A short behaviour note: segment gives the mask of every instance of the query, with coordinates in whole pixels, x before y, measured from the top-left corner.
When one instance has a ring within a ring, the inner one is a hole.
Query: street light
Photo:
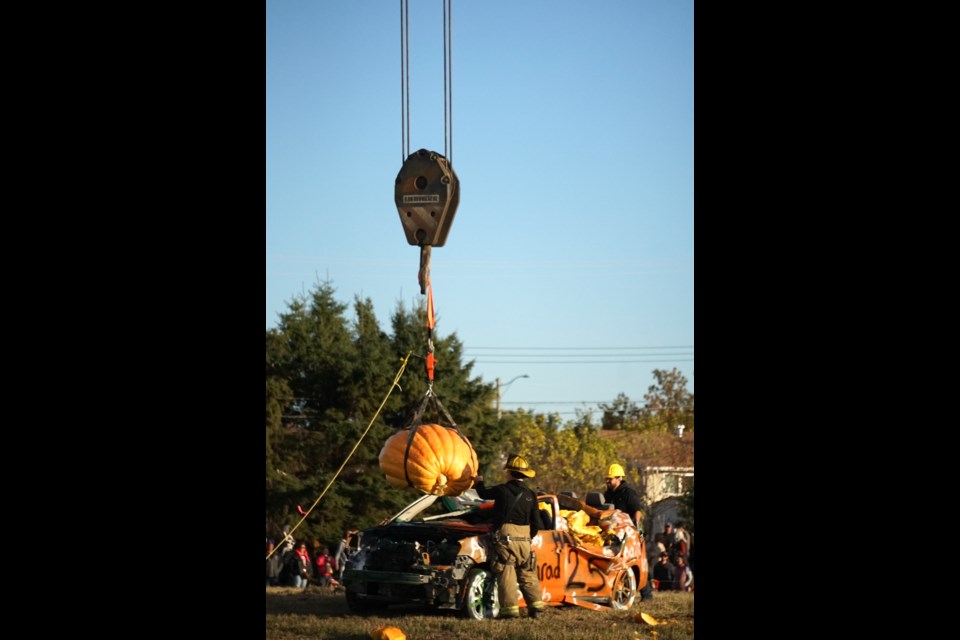
[[[523,374],[515,377],[505,384],[501,385],[500,378],[496,378],[497,395],[496,399],[497,417],[499,422],[502,416],[501,407],[501,403],[502,389],[504,389],[517,380],[521,378],[529,378],[529,374]]]

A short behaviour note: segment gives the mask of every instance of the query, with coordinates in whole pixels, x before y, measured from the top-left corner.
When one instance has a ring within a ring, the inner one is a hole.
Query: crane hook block
[[[445,157],[435,152],[421,149],[408,156],[396,178],[395,191],[395,203],[409,244],[422,246],[427,245],[440,247],[444,244],[459,203],[459,180]]]

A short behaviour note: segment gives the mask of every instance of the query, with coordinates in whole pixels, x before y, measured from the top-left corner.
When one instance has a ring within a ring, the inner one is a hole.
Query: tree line
[[[428,339],[424,306],[406,307],[399,302],[390,317],[389,332],[382,329],[369,298],[353,297],[352,312],[335,297],[336,291],[330,280],[289,301],[276,326],[266,331],[266,432],[265,437],[266,535],[279,538],[283,527],[300,521],[298,506],[306,512],[325,489],[355,446],[355,452],[315,509],[295,533],[296,537],[335,542],[349,529],[369,527],[394,514],[416,497],[413,491],[393,488],[384,481],[378,458],[384,442],[399,429],[409,426],[428,389],[423,360]],[[599,436],[599,429],[662,430],[681,424],[693,430],[693,395],[686,391],[686,379],[676,370],[653,370],[657,384],[650,387],[641,406],[621,392],[609,405],[601,404],[601,424],[593,424],[589,413],[579,411],[575,419],[561,422],[558,415],[532,414],[521,409],[505,412],[498,421],[494,405],[496,386],[473,374],[473,362],[463,362],[464,347],[455,333],[445,336],[434,330],[432,337],[436,360],[433,391],[477,452],[482,474],[498,479],[507,452],[523,453],[538,471],[532,487],[552,492],[602,486],[604,469],[619,456],[612,442]],[[377,411],[408,353],[407,369],[377,415]],[[421,421],[451,425],[434,407],[429,406]],[[639,477],[627,478],[637,486]]]

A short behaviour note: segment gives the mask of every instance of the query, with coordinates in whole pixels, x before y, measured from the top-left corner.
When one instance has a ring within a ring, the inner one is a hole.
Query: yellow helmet
[[[611,464],[607,472],[606,478],[621,477],[625,477],[625,472],[622,466],[618,464]]]
[[[533,478],[535,475],[535,470],[530,469],[529,465],[525,459],[519,455],[515,454],[509,454],[506,465],[504,468],[505,470],[514,471],[528,478]]]

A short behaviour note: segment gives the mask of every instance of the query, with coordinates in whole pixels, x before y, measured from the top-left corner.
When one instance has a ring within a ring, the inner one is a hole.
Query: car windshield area
[[[389,520],[391,522],[415,523],[448,522],[458,521],[473,524],[488,522],[493,502],[480,499],[475,490],[471,489],[458,496],[446,496],[422,495]]]

